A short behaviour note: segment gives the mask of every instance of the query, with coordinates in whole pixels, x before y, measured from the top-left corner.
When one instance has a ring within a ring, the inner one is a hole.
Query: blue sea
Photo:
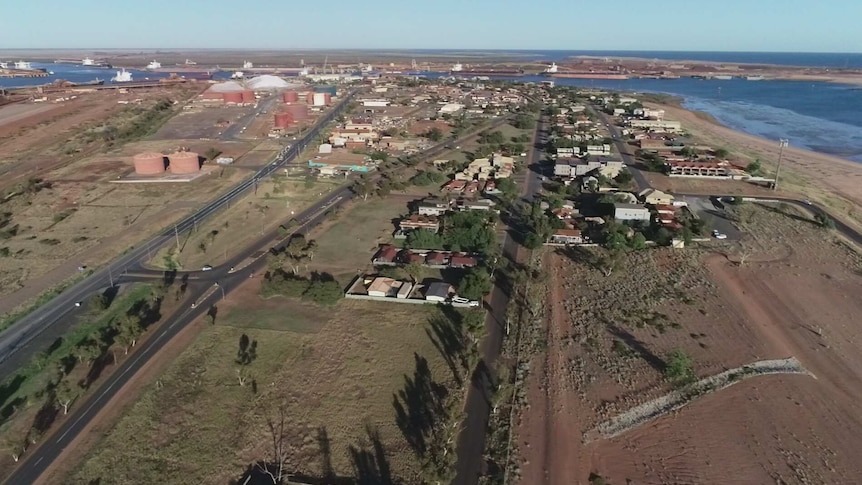
[[[706,112],[728,127],[769,139],[788,138],[793,145],[862,162],[862,87],[823,82],[720,80],[684,79],[671,80],[637,79],[616,81],[608,80],[555,79],[556,84],[632,91],[670,94],[682,98],[685,108]],[[735,63],[762,63],[814,67],[855,68],[862,69],[862,54],[838,54],[719,52],[565,51],[481,51],[481,53],[510,54],[525,59],[560,61],[579,55],[618,57],[636,57],[679,60],[695,60]],[[0,87],[46,84],[58,78],[74,82],[90,81],[98,77],[108,82],[116,71],[68,64],[37,64],[33,65],[56,73],[48,78],[24,79],[0,79]],[[414,51],[417,57],[425,53],[436,55],[479,55],[479,51],[428,50]],[[152,79],[167,76],[163,73],[132,71],[134,80]],[[539,77],[524,77],[517,80],[537,82],[548,79]],[[230,73],[217,73],[214,77],[219,80],[228,77]]]

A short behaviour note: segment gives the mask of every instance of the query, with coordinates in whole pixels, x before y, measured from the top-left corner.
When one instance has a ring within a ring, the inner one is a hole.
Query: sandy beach
[[[837,157],[791,146],[785,149],[783,154],[779,189],[787,195],[800,195],[824,204],[838,217],[851,219],[858,226],[862,226],[862,164]],[[666,118],[680,121],[684,128],[697,138],[717,148],[726,148],[736,157],[746,160],[760,159],[767,170],[774,172],[779,152],[778,142],[740,132],[719,124],[709,115],[666,104],[646,103],[666,110]]]

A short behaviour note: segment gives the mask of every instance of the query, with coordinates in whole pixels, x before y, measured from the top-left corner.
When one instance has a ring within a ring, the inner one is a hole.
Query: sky
[[[505,0],[370,0],[360,1],[338,0],[312,1],[272,0],[75,0],[11,0],[5,6],[0,35],[0,49],[57,48],[85,49],[104,48],[172,48],[333,49],[339,48],[382,49],[639,50],[797,52],[862,52],[862,29],[857,28],[862,9],[861,0],[662,0],[655,2],[628,0],[602,1],[564,0],[525,1]]]

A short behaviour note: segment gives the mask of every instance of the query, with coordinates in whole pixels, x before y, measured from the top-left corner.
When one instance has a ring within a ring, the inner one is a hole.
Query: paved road
[[[265,251],[279,235],[275,229],[261,239],[256,246],[233,258],[225,265],[208,272],[200,272],[189,278],[189,286],[187,290],[187,300],[196,302],[195,307],[185,306],[166,318],[164,323],[155,329],[155,333],[144,340],[141,345],[100,387],[95,394],[84,402],[76,405],[69,416],[50,438],[25,459],[4,483],[11,484],[34,483],[61,453],[117,393],[129,379],[133,376],[173,338],[197,318],[205,314],[223,298],[253,274],[257,274],[265,269],[266,257],[261,257],[252,264],[233,272],[229,271],[231,266],[236,266],[246,259],[249,254]],[[328,195],[323,199],[297,216],[300,225],[295,232],[305,233],[323,221],[328,211],[345,203],[354,195],[345,187]],[[124,282],[153,279],[154,274],[145,272],[124,277]]]
[[[601,123],[605,124],[624,163],[632,175],[637,187],[637,192],[651,187],[642,170],[638,168],[639,162],[631,155],[632,149],[625,140],[621,132],[620,128],[615,125],[613,117],[596,109],[592,106],[588,106],[588,109],[597,116]]]
[[[457,443],[456,476],[452,485],[477,485],[483,466],[483,458],[490,412],[491,381],[488,372],[478,371],[471,377],[464,407],[465,413]],[[481,369],[493,369],[502,347],[502,343],[506,332],[506,315],[510,297],[497,283],[486,301],[488,312],[485,325],[486,335],[479,348],[482,359]],[[531,202],[541,187],[543,169],[541,165],[543,153],[538,144],[546,142],[547,122],[543,117],[537,127],[537,133],[533,149],[530,153],[522,192],[524,202]],[[503,257],[513,261],[518,261],[519,245],[511,235],[506,233],[502,242]]]
[[[257,108],[239,119],[236,123],[232,123],[228,128],[223,131],[219,138],[221,141],[230,141],[237,140],[239,135],[260,115],[264,112],[270,110],[279,100],[279,96],[274,94],[259,102]]]
[[[21,319],[0,334],[0,365],[16,355],[19,363],[28,362],[32,356],[41,349],[27,345],[56,323],[66,318],[68,313],[75,310],[74,302],[83,300],[100,289],[109,287],[117,277],[127,270],[140,268],[149,259],[150,255],[172,240],[175,236],[192,228],[198,223],[215,214],[253,189],[258,180],[268,176],[299,155],[306,145],[314,140],[321,128],[335,118],[347,105],[352,97],[352,92],[338,105],[320,120],[317,125],[287,149],[283,151],[277,159],[261,169],[252,176],[178,223],[151,239],[137,246],[93,274],[64,291],[47,303]],[[11,373],[5,372],[0,377],[0,382],[6,379]]]
[[[261,273],[266,264],[265,252],[273,246],[273,241],[282,239],[276,227],[254,244],[212,271],[203,271],[180,273],[177,278],[188,278],[187,300],[196,302],[195,308],[183,308],[168,317],[129,359],[123,363],[101,386],[91,398],[75,407],[70,415],[52,436],[51,441],[44,443],[27,457],[4,483],[13,484],[34,482],[114,396],[130,378],[158,353],[161,348],[186,326],[218,304],[219,298],[225,297],[251,275]],[[343,185],[295,217],[299,225],[294,232],[304,234],[324,220],[330,210],[342,206],[355,196],[349,187]],[[151,280],[162,277],[163,273],[147,269],[139,264],[128,267],[132,270],[120,276],[120,283]],[[476,134],[472,133],[457,139],[444,141],[419,155],[425,158],[431,158],[446,150],[446,145],[460,142]],[[251,264],[240,268],[254,255],[261,255]],[[498,126],[508,120],[503,119],[491,124],[491,128]],[[108,287],[103,281],[102,288]]]

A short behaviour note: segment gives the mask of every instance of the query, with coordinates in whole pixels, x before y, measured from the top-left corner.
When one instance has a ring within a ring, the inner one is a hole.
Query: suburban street
[[[488,311],[485,324],[486,335],[480,344],[480,353],[482,360],[471,378],[464,407],[465,413],[457,443],[457,451],[456,476],[452,483],[456,485],[477,485],[483,466],[483,458],[491,407],[491,375],[500,352],[507,327],[506,316],[510,297],[498,282],[484,302]],[[547,123],[543,116],[538,123],[533,145],[529,155],[521,190],[524,202],[532,201],[541,188],[543,147],[547,136]],[[508,232],[504,236],[502,242],[503,257],[514,262],[518,261],[520,245]]]

